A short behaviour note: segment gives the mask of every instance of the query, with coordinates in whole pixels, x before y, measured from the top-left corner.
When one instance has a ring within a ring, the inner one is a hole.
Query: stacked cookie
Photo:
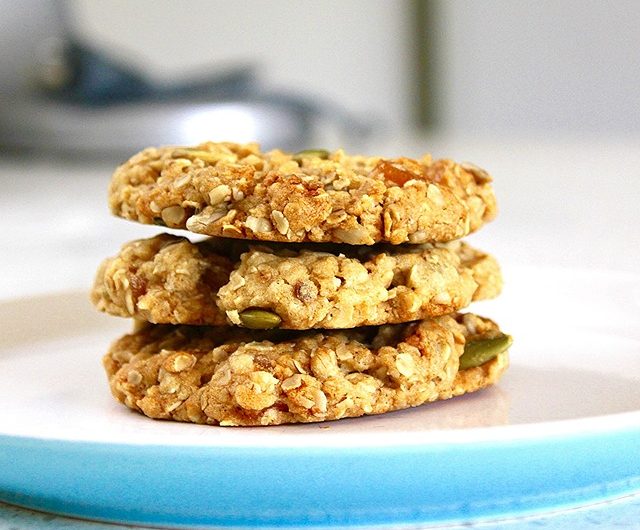
[[[490,319],[457,312],[472,302],[497,296],[503,282],[495,259],[459,240],[496,216],[496,206],[489,175],[477,167],[444,160],[350,156],[341,151],[261,152],[256,144],[206,143],[193,148],[145,149],[116,170],[110,186],[110,208],[117,216],[144,223],[153,223],[208,236],[198,241],[167,234],[125,244],[118,255],[103,262],[97,274],[91,299],[99,310],[136,320],[135,330],[115,342],[103,360],[113,395],[123,404],[150,417],[219,425],[263,425],[331,420],[397,410],[474,391],[494,383],[506,369],[509,339]]]

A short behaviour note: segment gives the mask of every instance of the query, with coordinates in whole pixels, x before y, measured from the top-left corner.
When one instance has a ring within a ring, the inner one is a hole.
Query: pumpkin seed
[[[463,355],[459,358],[459,368],[462,370],[477,367],[491,360],[509,348],[513,341],[511,336],[505,334],[501,334],[493,338],[482,339],[471,341],[465,344]]]
[[[271,329],[279,326],[282,320],[277,314],[267,310],[255,308],[253,309],[249,309],[242,311],[239,315],[240,320],[245,327],[252,329]]]
[[[314,157],[322,159],[328,159],[329,155],[330,154],[328,150],[320,149],[309,149],[303,150],[298,152],[293,155],[293,159],[298,162],[302,161],[302,159]]]

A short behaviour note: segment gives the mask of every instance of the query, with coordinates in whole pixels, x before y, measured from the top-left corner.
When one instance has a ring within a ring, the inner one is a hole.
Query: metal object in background
[[[128,66],[118,63],[74,38],[66,22],[64,1],[40,0],[22,3],[0,0],[0,10],[3,14],[0,29],[0,47],[3,51],[0,62],[0,147],[98,155],[122,155],[149,145],[192,144],[205,140],[258,141],[266,148],[277,147],[298,150],[317,140],[327,128],[353,144],[365,138],[372,126],[352,116],[337,104],[288,94],[270,93],[261,89],[251,68],[241,67],[233,71],[186,83],[158,85]]]

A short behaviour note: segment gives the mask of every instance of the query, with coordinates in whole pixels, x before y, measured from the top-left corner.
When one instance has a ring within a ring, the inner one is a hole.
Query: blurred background
[[[100,0],[0,0],[3,15],[0,24],[2,106],[0,112],[0,146],[119,155],[155,143],[196,143],[205,139],[246,141],[257,139],[265,146],[298,150],[311,142],[359,148],[382,137],[410,131],[486,134],[640,134],[640,4],[634,1],[562,0],[525,1],[411,0],[240,1]]]
[[[3,247],[18,249],[15,261],[5,261],[0,279],[0,295],[37,291],[89,282],[97,261],[125,241],[158,229],[115,220],[108,215],[105,198],[108,179],[115,165],[146,145],[193,144],[205,140],[259,141],[265,149],[345,148],[351,152],[389,156],[431,154],[476,163],[493,173],[502,212],[499,220],[473,237],[515,262],[636,270],[639,216],[636,202],[640,191],[640,2],[585,0],[396,0],[253,1],[87,0],[0,0],[0,205],[9,229],[2,236]],[[27,259],[35,242],[57,260],[55,267]]]

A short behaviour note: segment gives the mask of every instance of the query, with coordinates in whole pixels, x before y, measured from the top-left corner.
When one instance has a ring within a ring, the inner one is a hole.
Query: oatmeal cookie
[[[496,216],[496,201],[487,172],[470,164],[459,164],[449,160],[433,160],[428,154],[421,159],[351,156],[340,150],[331,153],[319,150],[291,154],[276,150],[262,153],[257,144],[208,143],[191,148],[148,148],[134,156],[115,171],[109,188],[109,201],[112,212],[120,217],[148,224],[154,223],[207,235],[256,240],[288,242],[333,242],[368,246],[377,242],[404,243],[442,242],[462,238]]]
[[[98,269],[91,295],[92,302],[100,310],[115,316],[133,317],[155,323],[227,325],[225,314],[216,305],[219,289],[227,283],[234,268],[234,261],[225,255],[224,249],[215,245],[215,241],[192,244],[187,239],[167,234],[162,234],[152,238],[133,241],[124,245],[117,256],[104,260]]]
[[[414,323],[340,331],[314,332],[298,332],[275,330],[250,333],[241,329],[147,324],[143,329],[123,337],[114,343],[103,360],[113,396],[128,407],[152,418],[217,425],[270,425],[331,420],[399,410],[475,391],[496,382],[508,366],[507,348],[511,342],[504,342],[478,365],[459,370],[461,359],[465,357],[467,347],[507,338],[492,321],[470,314],[456,314]]]
[[[224,325],[228,323],[255,328],[281,327],[285,329],[342,328],[405,322],[451,313],[467,306],[472,301],[498,296],[501,288],[501,273],[494,258],[461,242],[399,246],[380,244],[371,247],[328,244],[291,245],[281,244],[252,244],[243,241],[214,238],[194,243],[185,238],[164,234],[150,239],[135,241],[124,245],[119,255],[104,261],[97,274],[91,300],[99,309],[118,316],[133,317],[155,323]]]

